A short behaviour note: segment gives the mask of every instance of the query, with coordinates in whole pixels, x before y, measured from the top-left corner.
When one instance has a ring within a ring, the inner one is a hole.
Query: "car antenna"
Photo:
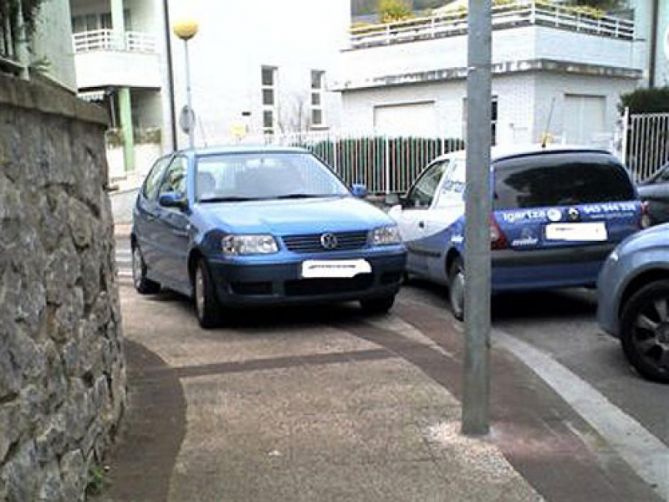
[[[555,104],[555,97],[553,97],[551,101],[551,105],[547,122],[546,127],[542,136],[541,145],[542,149],[545,149],[547,146],[549,131]]]

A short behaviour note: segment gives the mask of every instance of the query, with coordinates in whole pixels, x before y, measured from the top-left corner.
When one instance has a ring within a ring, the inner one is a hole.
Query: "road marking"
[[[655,488],[660,496],[669,501],[669,448],[632,417],[626,414],[592,386],[546,353],[523,341],[507,333],[494,329],[493,334],[493,343],[511,352],[531,369],[551,387],[586,421],[606,440],[643,480]]]

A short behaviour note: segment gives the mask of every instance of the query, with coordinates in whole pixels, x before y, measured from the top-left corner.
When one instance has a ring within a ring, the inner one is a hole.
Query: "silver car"
[[[598,280],[598,320],[601,327],[607,332],[620,339],[626,357],[642,376],[658,382],[669,383],[669,224],[663,224],[638,233],[625,240],[613,251],[604,264]]]

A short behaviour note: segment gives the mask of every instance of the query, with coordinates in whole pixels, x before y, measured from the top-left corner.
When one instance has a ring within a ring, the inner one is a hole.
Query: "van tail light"
[[[649,204],[646,200],[641,203],[641,210],[639,222],[640,229],[645,229],[651,226],[651,220],[649,210]]]
[[[494,250],[504,249],[508,247],[508,242],[504,234],[498,224],[494,216],[491,214],[490,221],[490,229],[491,249]]]

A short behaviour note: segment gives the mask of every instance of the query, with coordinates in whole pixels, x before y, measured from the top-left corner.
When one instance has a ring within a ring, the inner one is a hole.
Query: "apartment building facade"
[[[619,95],[634,89],[643,77],[645,66],[645,42],[637,38],[634,20],[618,17],[597,17],[584,15],[561,6],[526,0],[493,7],[493,113],[491,125],[495,142],[500,144],[537,142],[547,136],[554,140],[574,143],[608,145],[613,138],[618,118]],[[399,135],[435,135],[443,137],[463,138],[466,118],[467,36],[466,12],[456,10],[430,17],[386,25],[368,27],[354,31],[343,55],[344,76],[334,87],[342,92],[343,112],[355,129]]]
[[[178,126],[180,111],[186,103],[184,43],[171,32],[170,23],[183,16],[195,18],[199,24],[198,34],[189,42],[193,108],[196,116],[196,146],[222,144],[267,135],[338,128],[340,124],[340,95],[330,91],[329,82],[338,71],[339,53],[346,43],[350,19],[350,3],[345,0],[289,0],[278,2],[247,0],[240,2],[180,2],[176,0],[71,0],[73,39],[79,93],[85,98],[98,101],[108,108],[114,131],[109,137],[111,177],[123,177],[127,172],[145,173],[156,154],[187,146],[187,137]]]

